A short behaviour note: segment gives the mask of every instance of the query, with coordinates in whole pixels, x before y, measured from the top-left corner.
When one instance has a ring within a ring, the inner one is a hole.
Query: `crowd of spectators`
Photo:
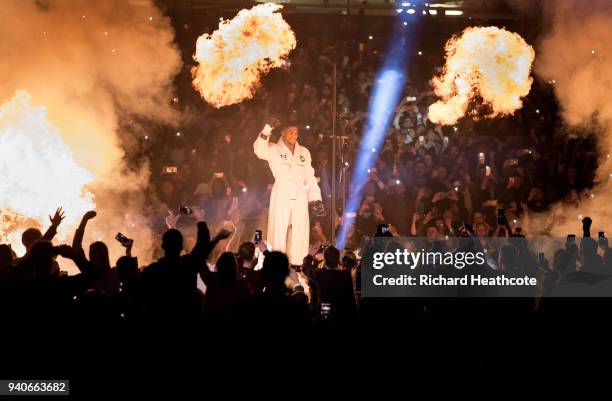
[[[349,237],[349,247],[357,247],[363,235],[371,235],[379,223],[391,224],[394,233],[400,235],[453,235],[462,224],[471,224],[482,236],[495,235],[498,210],[503,209],[512,229],[521,228],[523,234],[547,234],[551,227],[531,227],[529,214],[543,212],[556,200],[577,204],[585,189],[592,185],[598,157],[592,136],[574,136],[559,129],[552,85],[536,80],[523,108],[510,117],[476,121],[466,118],[454,126],[438,126],[427,120],[427,109],[436,99],[429,81],[443,64],[442,53],[433,47],[439,40],[422,40],[421,50],[410,58],[408,76],[401,101],[394,113],[392,123],[374,167],[370,168],[362,200]],[[217,110],[204,106],[188,86],[178,101],[187,110],[202,109],[178,132],[146,139],[144,146],[154,169],[155,204],[160,207],[157,220],[160,233],[165,229],[168,210],[175,215],[181,206],[187,206],[216,229],[225,228],[235,233],[226,249],[236,252],[240,243],[250,239],[255,229],[266,229],[270,190],[273,179],[265,163],[255,157],[251,145],[268,117],[278,116],[284,125],[298,125],[301,144],[310,149],[325,204],[330,208],[333,168],[337,171],[336,216],[342,215],[343,197],[352,192],[351,177],[368,111],[368,102],[384,49],[387,32],[383,24],[372,23],[364,30],[358,19],[341,20],[336,30],[321,24],[304,28],[298,23],[292,24],[297,32],[299,45],[289,58],[286,69],[275,71],[265,79],[254,100]],[[331,151],[333,64],[336,68],[337,108],[338,114],[337,135],[345,137],[337,146],[344,150],[333,167]],[[328,242],[332,237],[331,219],[312,219],[311,242]],[[177,224],[191,227],[194,220],[184,215]],[[337,231],[341,220],[336,218],[333,230]]]
[[[125,243],[127,253],[112,266],[105,243],[92,242],[87,257],[81,244],[87,221],[95,217],[95,211],[85,215],[71,245],[52,246],[51,241],[63,217],[60,210],[51,219],[51,228],[45,234],[33,229],[22,234],[27,253],[19,259],[7,245],[0,245],[0,281],[4,306],[15,320],[36,316],[42,322],[81,319],[122,324],[202,321],[232,324],[288,324],[294,326],[357,321],[360,309],[360,250],[362,238],[374,235],[382,224],[388,224],[392,236],[425,237],[432,242],[458,236],[469,237],[486,247],[489,237],[529,238],[530,234],[545,234],[549,228],[530,226],[530,214],[542,212],[554,201],[578,202],[583,190],[592,184],[597,158],[592,140],[575,138],[554,129],[556,108],[549,85],[536,81],[525,106],[512,117],[474,122],[468,118],[455,126],[441,127],[427,121],[427,108],[436,99],[428,80],[443,60],[436,56],[413,55],[414,70],[410,73],[386,139],[370,175],[345,249],[339,250],[329,245],[333,230],[327,220],[312,219],[311,249],[302,266],[290,266],[284,254],[268,250],[264,241],[253,243],[254,230],[265,229],[272,179],[267,166],[253,155],[252,144],[268,116],[279,116],[285,124],[299,126],[301,143],[310,149],[325,203],[331,206],[331,170],[345,168],[349,178],[355,161],[384,39],[384,27],[369,27],[374,39],[350,33],[362,29],[348,19],[337,27],[344,35],[301,35],[297,28],[300,46],[292,53],[285,70],[273,72],[258,91],[256,98],[220,111],[205,107],[176,133],[143,138],[143,150],[153,169],[151,202],[159,212],[152,222],[161,235],[159,260],[143,268],[131,254],[131,242]],[[540,276],[540,286],[533,298],[554,291],[567,273],[606,275],[610,272],[607,241],[591,239],[587,219],[581,247],[571,243],[555,251],[551,263],[537,259],[531,247],[518,245],[496,249],[496,270],[522,270]],[[331,143],[332,66],[336,63],[337,106],[344,122],[337,127],[346,140],[344,165],[332,166]],[[81,273],[74,276],[63,275],[54,259],[59,256],[73,260]],[[342,191],[351,192],[350,182],[339,182],[337,205],[342,205]],[[334,230],[345,223],[338,218]],[[182,94],[176,103],[187,103]],[[211,239],[209,230],[220,234]],[[341,208],[330,213],[342,215]]]

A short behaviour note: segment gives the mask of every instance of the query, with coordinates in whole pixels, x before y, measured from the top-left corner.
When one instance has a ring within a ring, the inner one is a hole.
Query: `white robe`
[[[296,143],[294,153],[290,151],[281,138],[277,143],[269,144],[270,131],[267,126],[262,132],[268,136],[265,140],[260,134],[253,145],[256,156],[261,159],[267,161],[275,179],[271,194],[268,220],[267,241],[272,250],[276,250],[287,253],[291,265],[301,265],[309,250],[309,234],[310,230],[308,202],[322,200],[320,191],[311,162],[310,152],[304,147]]]

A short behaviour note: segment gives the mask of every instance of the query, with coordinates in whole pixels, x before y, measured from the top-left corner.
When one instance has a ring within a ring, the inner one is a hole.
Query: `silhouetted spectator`
[[[181,255],[183,248],[183,237],[180,231],[173,229],[166,231],[162,238],[162,248],[164,252],[164,256],[144,269],[142,276],[142,298],[145,318],[150,321],[165,322],[163,321],[195,322],[199,316],[201,304],[201,297],[197,287],[197,275],[204,267],[206,258],[216,243],[222,238],[227,237],[229,233],[218,236],[211,241],[209,232],[206,223],[200,221],[198,228],[197,242],[190,254]]]
[[[262,276],[260,271],[254,270],[255,254],[255,245],[251,242],[244,242],[239,246],[238,253],[238,260],[240,264],[239,273],[240,278],[246,282],[250,290],[252,295],[256,294],[262,291],[264,286]]]
[[[240,308],[239,318],[241,323],[249,327],[262,329],[277,328],[284,330],[294,329],[308,325],[308,317],[305,313],[299,300],[293,299],[285,284],[286,279],[289,273],[289,262],[287,256],[281,252],[273,251],[266,255],[263,265],[262,272],[264,283],[264,291],[252,297],[243,303]]]
[[[351,273],[349,270],[342,270],[340,264],[340,253],[334,246],[328,246],[324,251],[324,264],[323,268],[315,270],[312,278],[317,284],[319,291],[319,308],[323,303],[330,304],[332,320],[339,322],[346,322],[355,319],[356,315],[356,306]]]
[[[239,267],[238,262],[234,254],[230,252],[224,252],[217,260],[216,265],[216,272],[211,272],[206,265],[202,271],[201,276],[207,288],[204,300],[204,304],[203,313],[204,319],[210,323],[226,323],[232,320],[235,308],[238,303],[250,296],[250,291],[246,282],[240,279],[238,272]]]

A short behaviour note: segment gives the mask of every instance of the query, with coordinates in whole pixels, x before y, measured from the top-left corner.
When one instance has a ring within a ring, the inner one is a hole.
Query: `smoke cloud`
[[[128,139],[145,133],[119,130],[120,117],[130,116],[161,123],[174,124],[179,116],[170,106],[173,79],[181,67],[180,53],[174,43],[174,32],[167,17],[149,0],[128,1],[120,0],[87,1],[83,0],[4,0],[0,17],[0,102],[13,97],[17,90],[26,90],[32,97],[32,103],[48,108],[48,118],[58,129],[72,151],[77,162],[96,177],[89,189],[94,194],[98,215],[88,226],[90,240],[104,239],[115,258],[122,248],[112,239],[117,230],[135,239],[136,252],[146,259],[146,251],[152,244],[151,232],[143,215],[145,206],[143,192],[148,185],[150,172],[146,164],[137,171],[128,169],[124,157],[131,150],[124,144],[136,142]]]
[[[597,0],[586,2],[577,0],[549,1],[542,5],[542,11],[551,25],[550,31],[542,37],[538,47],[535,71],[542,79],[555,82],[555,92],[561,106],[563,119],[571,126],[582,127],[598,133],[599,163],[595,187],[586,193],[581,194],[577,204],[571,205],[561,202],[553,207],[553,216],[539,216],[540,219],[554,219],[554,234],[563,235],[571,232],[579,233],[580,227],[579,216],[590,216],[593,220],[593,231],[602,230],[612,221],[612,210],[607,203],[612,199],[612,184],[611,180],[612,166],[609,155],[612,151],[612,103],[609,96],[612,91],[612,41],[612,3],[607,0]]]

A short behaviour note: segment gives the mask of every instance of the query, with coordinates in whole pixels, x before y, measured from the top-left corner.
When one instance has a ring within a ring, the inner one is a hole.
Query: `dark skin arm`
[[[191,253],[198,261],[200,268],[199,273],[205,284],[206,284],[211,276],[211,273],[206,262],[207,258],[218,242],[228,237],[232,234],[226,230],[221,230],[211,241],[210,236],[210,232],[205,222],[198,222],[197,226],[198,228],[197,241]]]
[[[80,271],[83,279],[87,283],[92,283],[96,281],[99,277],[99,273],[89,261],[82,255],[76,252],[73,248],[68,245],[61,245],[57,247],[57,253],[61,256],[65,258],[69,259],[73,261]]]
[[[77,253],[84,256],[84,251],[82,247],[82,242],[85,230],[86,224],[87,226],[88,221],[96,216],[96,211],[89,211],[83,216],[79,226],[76,231],[73,239],[72,246],[73,250]]]
[[[57,233],[57,228],[63,220],[65,216],[63,211],[61,207],[56,210],[56,211],[53,217],[49,215],[49,218],[51,225],[45,233],[41,239],[42,240],[51,241]]]

